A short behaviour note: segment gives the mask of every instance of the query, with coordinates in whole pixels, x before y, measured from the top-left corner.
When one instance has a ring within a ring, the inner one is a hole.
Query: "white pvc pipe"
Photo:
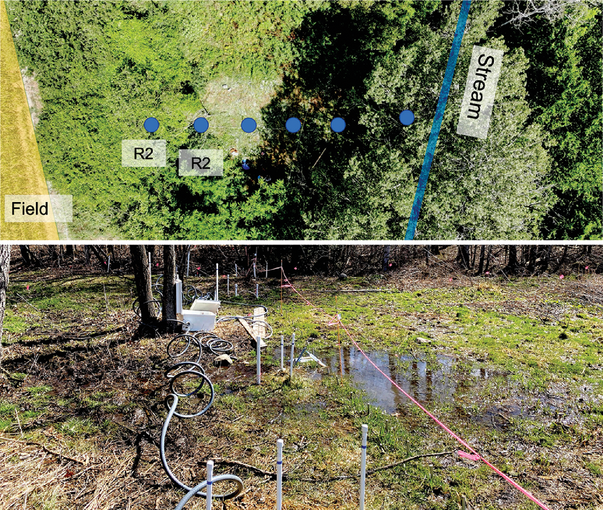
[[[107,267],[107,272],[110,272],[110,265],[111,261],[111,257],[109,254],[108,258]]]
[[[189,248],[187,256],[187,267],[186,276],[188,279],[189,275],[190,257],[190,248]]]
[[[259,284],[256,284],[256,299],[260,298],[259,297]]]
[[[238,284],[235,283],[235,297],[239,296],[238,295]]]
[[[253,270],[254,280],[256,277],[256,264],[254,261],[253,266]]]
[[[228,297],[230,295],[229,286],[229,275],[227,275],[227,293]]]
[[[281,371],[284,371],[284,335],[281,335],[281,354],[280,367]]]
[[[215,297],[215,301],[218,301],[218,297],[219,279],[219,267],[217,262],[216,265],[216,288]]]
[[[213,466],[214,464],[212,460],[207,461],[207,482],[206,497],[207,501],[206,510],[211,510],[212,506],[212,486]]]
[[[293,333],[292,336],[291,350],[290,369],[290,378],[292,378],[293,369],[294,359],[295,336],[295,333]]]
[[[238,268],[236,262],[235,265],[235,277],[238,277]]]
[[[266,273],[265,278],[268,278],[268,262],[266,262]]]
[[[282,510],[282,458],[283,440],[278,438],[277,443],[277,510]]]
[[[175,281],[176,293],[176,313],[178,314],[182,314],[183,310],[183,297],[182,282],[179,278],[178,275]]]
[[[261,337],[258,335],[256,338],[256,355],[257,375],[257,385],[261,384]]]
[[[151,275],[152,273],[152,268],[151,253],[148,253],[148,259],[149,271]]]
[[[361,468],[360,491],[360,510],[364,510],[365,489],[366,473],[366,457],[367,439],[368,425],[363,423],[362,427],[362,437]]]

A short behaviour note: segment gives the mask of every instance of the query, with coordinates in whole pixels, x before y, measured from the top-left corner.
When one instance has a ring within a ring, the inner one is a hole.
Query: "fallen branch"
[[[37,311],[41,313],[43,313],[43,312],[32,304],[20,294],[18,293],[15,294],[20,297],[24,302],[33,308]]]
[[[365,474],[370,475],[378,472],[390,469],[409,462],[422,458],[449,455],[453,454],[455,451],[440,452],[424,454],[413,456],[391,464],[369,470]],[[353,475],[342,475],[325,479],[307,478],[298,478],[283,473],[283,480],[287,480],[314,483],[327,483],[346,479],[359,478],[361,474]],[[269,477],[276,480],[276,474],[239,461],[230,460],[228,459],[216,458],[213,462],[239,466],[261,475]]]
[[[40,443],[32,441],[27,441],[10,438],[0,435],[0,440],[15,442],[23,444],[38,446],[46,452],[53,455],[57,456],[82,465],[86,465],[84,462],[55,451],[51,450],[44,445]]]
[[[381,467],[372,469],[367,471],[367,475],[369,475],[381,471],[389,469],[408,462],[421,458],[429,457],[450,455],[456,452],[452,451],[447,451],[445,452],[431,453],[419,455],[407,458],[401,461],[397,462]]]

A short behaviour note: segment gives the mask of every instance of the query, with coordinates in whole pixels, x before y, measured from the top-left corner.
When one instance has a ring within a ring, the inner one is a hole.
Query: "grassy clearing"
[[[268,104],[279,82],[275,81],[245,79],[241,77],[222,76],[209,82],[206,86],[203,98],[201,102],[210,114],[208,119],[212,127],[211,147],[216,148],[215,143],[227,153],[231,148],[235,148],[244,157],[259,156],[258,148],[260,144],[261,116],[261,108]],[[253,133],[244,133],[241,129],[240,123],[245,117],[250,117],[258,121],[258,129]]]
[[[602,491],[603,404],[598,369],[602,364],[600,308],[575,298],[600,284],[599,276],[560,284],[545,280],[449,282],[424,282],[423,286],[397,291],[398,281],[293,279],[294,286],[332,315],[339,312],[363,346],[374,352],[386,352],[402,386],[406,377],[412,391],[423,391],[415,383],[422,370],[426,374],[425,405],[495,465],[554,508],[598,508]],[[369,424],[368,469],[387,466],[417,455],[439,452],[370,475],[367,486],[367,508],[458,509],[462,494],[477,508],[536,508],[484,466],[448,453],[459,446],[417,409],[398,395],[393,413],[369,404],[371,399],[350,376],[340,377],[338,368],[320,371],[314,366],[297,366],[293,381],[278,371],[280,361],[274,352],[281,335],[296,332],[300,346],[312,339],[310,350],[326,361],[337,345],[337,331],[323,315],[316,313],[286,292],[280,309],[280,281],[260,279],[262,303],[270,307],[269,320],[276,332],[263,361],[263,385],[255,385],[255,354],[247,334],[235,324],[220,325],[220,334],[234,342],[238,360],[231,368],[215,368],[206,354],[201,361],[216,389],[215,405],[200,419],[174,420],[168,431],[168,460],[183,481],[192,483],[203,478],[205,459],[214,458],[218,473],[232,472],[243,478],[247,492],[242,498],[226,503],[223,508],[274,508],[275,483],[272,477],[276,438],[285,440],[285,508],[357,508],[360,425]],[[159,461],[158,438],[165,417],[167,337],[132,341],[136,324],[129,319],[130,280],[102,275],[48,279],[50,289],[38,290],[35,276],[21,273],[12,290],[21,294],[30,279],[31,305],[52,312],[41,330],[42,319],[27,303],[11,301],[13,324],[20,324],[5,348],[0,403],[0,446],[3,505],[7,508],[173,508],[183,494],[167,480]],[[337,293],[337,306],[332,291],[378,287],[396,292],[382,293]],[[254,283],[240,280],[241,302],[249,302]],[[437,392],[447,379],[454,382],[449,397],[439,398]],[[224,304],[221,314],[246,313],[250,309]],[[378,382],[378,392],[391,392],[391,384]],[[98,298],[104,282],[109,306]],[[211,286],[210,278],[193,282],[203,288]],[[441,362],[444,355],[452,359],[448,369]],[[203,508],[201,500],[188,507]]]

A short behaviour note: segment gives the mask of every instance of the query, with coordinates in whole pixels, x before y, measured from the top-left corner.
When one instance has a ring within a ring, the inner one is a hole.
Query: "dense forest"
[[[6,3],[21,67],[38,82],[43,106],[36,132],[47,180],[56,192],[73,195],[74,222],[69,228],[69,238],[178,239],[400,239],[404,236],[460,8],[460,2],[420,1],[388,2],[366,1],[144,1],[140,0],[55,2],[38,0]],[[540,0],[527,2],[494,0],[472,4],[415,238],[419,239],[602,239],[601,7],[596,1]],[[480,140],[455,134],[473,45],[487,46],[505,52],[488,139]],[[224,177],[179,177],[176,165],[179,148],[221,148],[224,154]],[[121,166],[122,139],[166,139],[169,157],[165,168],[133,168]],[[248,135],[238,128],[243,117],[256,118],[259,130]],[[283,126],[292,115],[302,120],[302,131],[290,134]],[[348,123],[344,133],[331,132],[328,122],[338,115]],[[413,111],[416,121],[410,126],[401,126],[397,115],[406,108]],[[151,135],[142,128],[145,119],[152,116],[160,121],[160,130]],[[192,121],[203,115],[212,127],[206,133],[196,133]]]

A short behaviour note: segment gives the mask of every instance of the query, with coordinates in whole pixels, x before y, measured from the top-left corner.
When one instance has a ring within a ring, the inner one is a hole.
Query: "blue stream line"
[[[405,236],[405,240],[412,240],[414,236],[431,167],[440,131],[446,105],[447,102],[465,27],[469,12],[471,0],[463,0],[459,17],[445,74],[428,143],[426,152],[412,208],[410,217]]]

